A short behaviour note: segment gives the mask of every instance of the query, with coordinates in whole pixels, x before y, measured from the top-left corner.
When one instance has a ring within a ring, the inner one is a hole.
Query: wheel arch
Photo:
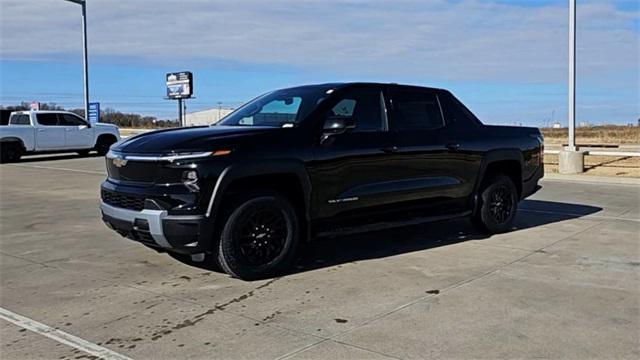
[[[478,176],[474,188],[474,214],[477,207],[478,197],[485,180],[494,175],[499,174],[503,174],[510,177],[514,183],[518,192],[518,195],[521,199],[523,192],[523,187],[524,159],[521,151],[517,149],[506,149],[488,152],[483,158]]]
[[[118,141],[118,137],[115,135],[111,133],[101,133],[96,137],[94,142],[93,147],[96,147],[99,143],[101,139],[108,139],[110,138],[114,140],[114,143]]]
[[[206,213],[206,217],[213,219],[214,229],[219,229],[219,223],[224,201],[231,195],[248,188],[261,189],[269,189],[277,191],[287,198],[298,212],[303,223],[303,234],[309,234],[309,211],[311,191],[311,183],[305,167],[301,162],[294,160],[276,161],[247,162],[241,165],[232,165],[224,169],[217,179],[211,195]]]
[[[21,148],[26,149],[25,145],[23,140],[18,137],[12,136],[8,136],[0,139],[0,143],[18,143],[23,147]]]

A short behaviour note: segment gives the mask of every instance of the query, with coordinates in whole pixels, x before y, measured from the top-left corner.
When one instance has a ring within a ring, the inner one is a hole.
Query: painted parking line
[[[8,164],[4,166],[8,166],[19,167],[41,169],[54,170],[74,172],[90,174],[104,175],[108,174],[104,171],[100,171],[86,170],[66,168],[36,165],[20,164]]]
[[[33,320],[0,307],[0,318],[12,323],[20,327],[34,332],[58,342],[72,347],[87,353],[106,360],[133,360],[124,355],[115,352],[83,339]]]

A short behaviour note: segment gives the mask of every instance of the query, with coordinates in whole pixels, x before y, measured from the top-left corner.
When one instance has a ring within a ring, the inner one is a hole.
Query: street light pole
[[[84,84],[83,88],[84,92],[84,116],[88,121],[89,108],[89,96],[88,73],[88,62],[87,39],[87,32],[86,9],[86,0],[65,0],[73,3],[81,5],[82,9],[82,25],[83,55],[83,76]]]
[[[569,0],[569,62],[568,66],[569,70],[568,99],[568,129],[569,131],[568,146],[567,150],[572,151],[576,151],[575,137],[576,101],[576,0]]]
[[[572,174],[584,172],[584,157],[585,153],[576,147],[575,136],[576,102],[576,0],[569,0],[569,39],[568,43],[569,47],[568,66],[568,142],[568,146],[562,149],[559,154],[559,172],[562,174]]]

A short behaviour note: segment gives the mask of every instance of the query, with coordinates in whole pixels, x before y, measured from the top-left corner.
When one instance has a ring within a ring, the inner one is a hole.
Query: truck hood
[[[283,131],[279,128],[267,127],[237,126],[203,126],[201,127],[192,127],[173,129],[160,130],[141,134],[130,138],[120,143],[113,150],[126,153],[148,153],[161,154],[215,150],[216,140],[226,139],[231,137],[246,136],[273,131]]]

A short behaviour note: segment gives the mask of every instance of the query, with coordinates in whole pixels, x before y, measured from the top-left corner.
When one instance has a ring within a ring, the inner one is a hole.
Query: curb
[[[579,182],[596,183],[620,184],[627,185],[640,185],[640,178],[611,177],[607,176],[575,175],[562,174],[552,173],[548,173],[544,175],[542,180]]]

